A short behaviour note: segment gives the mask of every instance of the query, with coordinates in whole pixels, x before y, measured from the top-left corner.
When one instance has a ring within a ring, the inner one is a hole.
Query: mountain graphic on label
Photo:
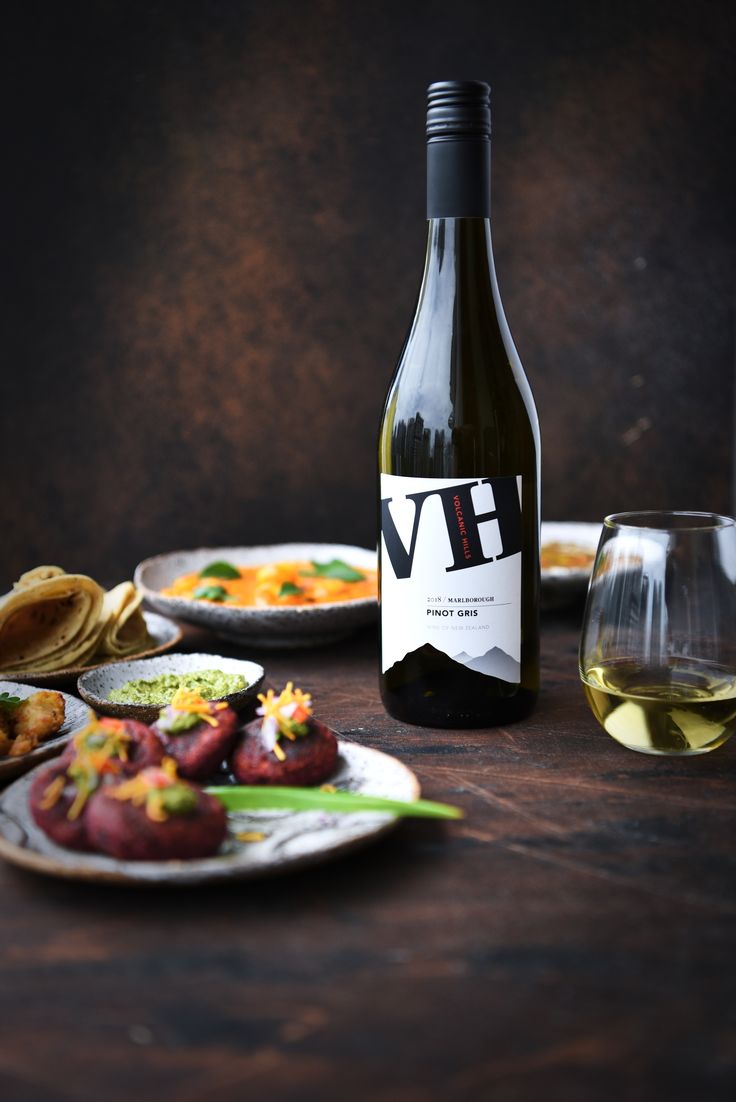
[[[520,679],[520,663],[498,647],[494,647],[485,654],[477,657],[472,657],[464,652],[453,656],[453,660],[477,672],[513,683],[518,683]]]

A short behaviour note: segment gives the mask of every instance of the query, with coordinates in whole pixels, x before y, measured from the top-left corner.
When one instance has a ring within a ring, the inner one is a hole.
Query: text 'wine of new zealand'
[[[427,190],[428,240],[424,274],[412,323],[387,395],[379,436],[380,522],[381,690],[385,708],[395,717],[411,723],[440,727],[483,727],[507,722],[529,714],[537,697],[539,675],[539,431],[533,400],[505,319],[496,282],[490,235],[490,89],[483,81],[432,83],[427,96]]]

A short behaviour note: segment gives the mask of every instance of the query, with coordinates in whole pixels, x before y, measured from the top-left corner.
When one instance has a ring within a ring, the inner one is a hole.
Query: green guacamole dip
[[[184,674],[164,674],[148,679],[136,679],[126,682],[121,688],[109,692],[109,699],[114,702],[152,705],[169,704],[178,690],[182,688],[198,692],[205,700],[219,699],[247,687],[248,683],[242,674],[227,674],[218,670],[203,670]]]

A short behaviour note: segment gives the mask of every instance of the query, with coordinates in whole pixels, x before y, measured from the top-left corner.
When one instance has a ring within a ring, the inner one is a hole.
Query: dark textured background
[[[382,398],[404,336],[417,290],[424,250],[424,88],[433,78],[480,77],[493,83],[495,248],[507,316],[537,399],[543,431],[545,517],[593,519],[615,509],[670,506],[731,511],[734,280],[734,21],[731,3],[561,2],[350,3],[278,2],[27,4],[4,16],[9,129],[5,149],[6,271],[1,451],[5,519],[0,583],[41,560],[92,573],[109,582],[129,575],[138,559],[161,550],[200,544],[318,538],[374,543],[374,437]]]

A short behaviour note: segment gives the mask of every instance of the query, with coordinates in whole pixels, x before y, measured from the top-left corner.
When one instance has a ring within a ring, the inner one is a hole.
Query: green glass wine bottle
[[[521,718],[533,709],[539,685],[539,430],[533,399],[505,319],[495,276],[490,233],[490,88],[481,81],[446,81],[429,86],[427,121],[427,197],[428,239],[424,274],[410,330],[387,394],[379,435],[380,524],[381,692],[386,711],[405,722],[436,727],[487,727]]]

